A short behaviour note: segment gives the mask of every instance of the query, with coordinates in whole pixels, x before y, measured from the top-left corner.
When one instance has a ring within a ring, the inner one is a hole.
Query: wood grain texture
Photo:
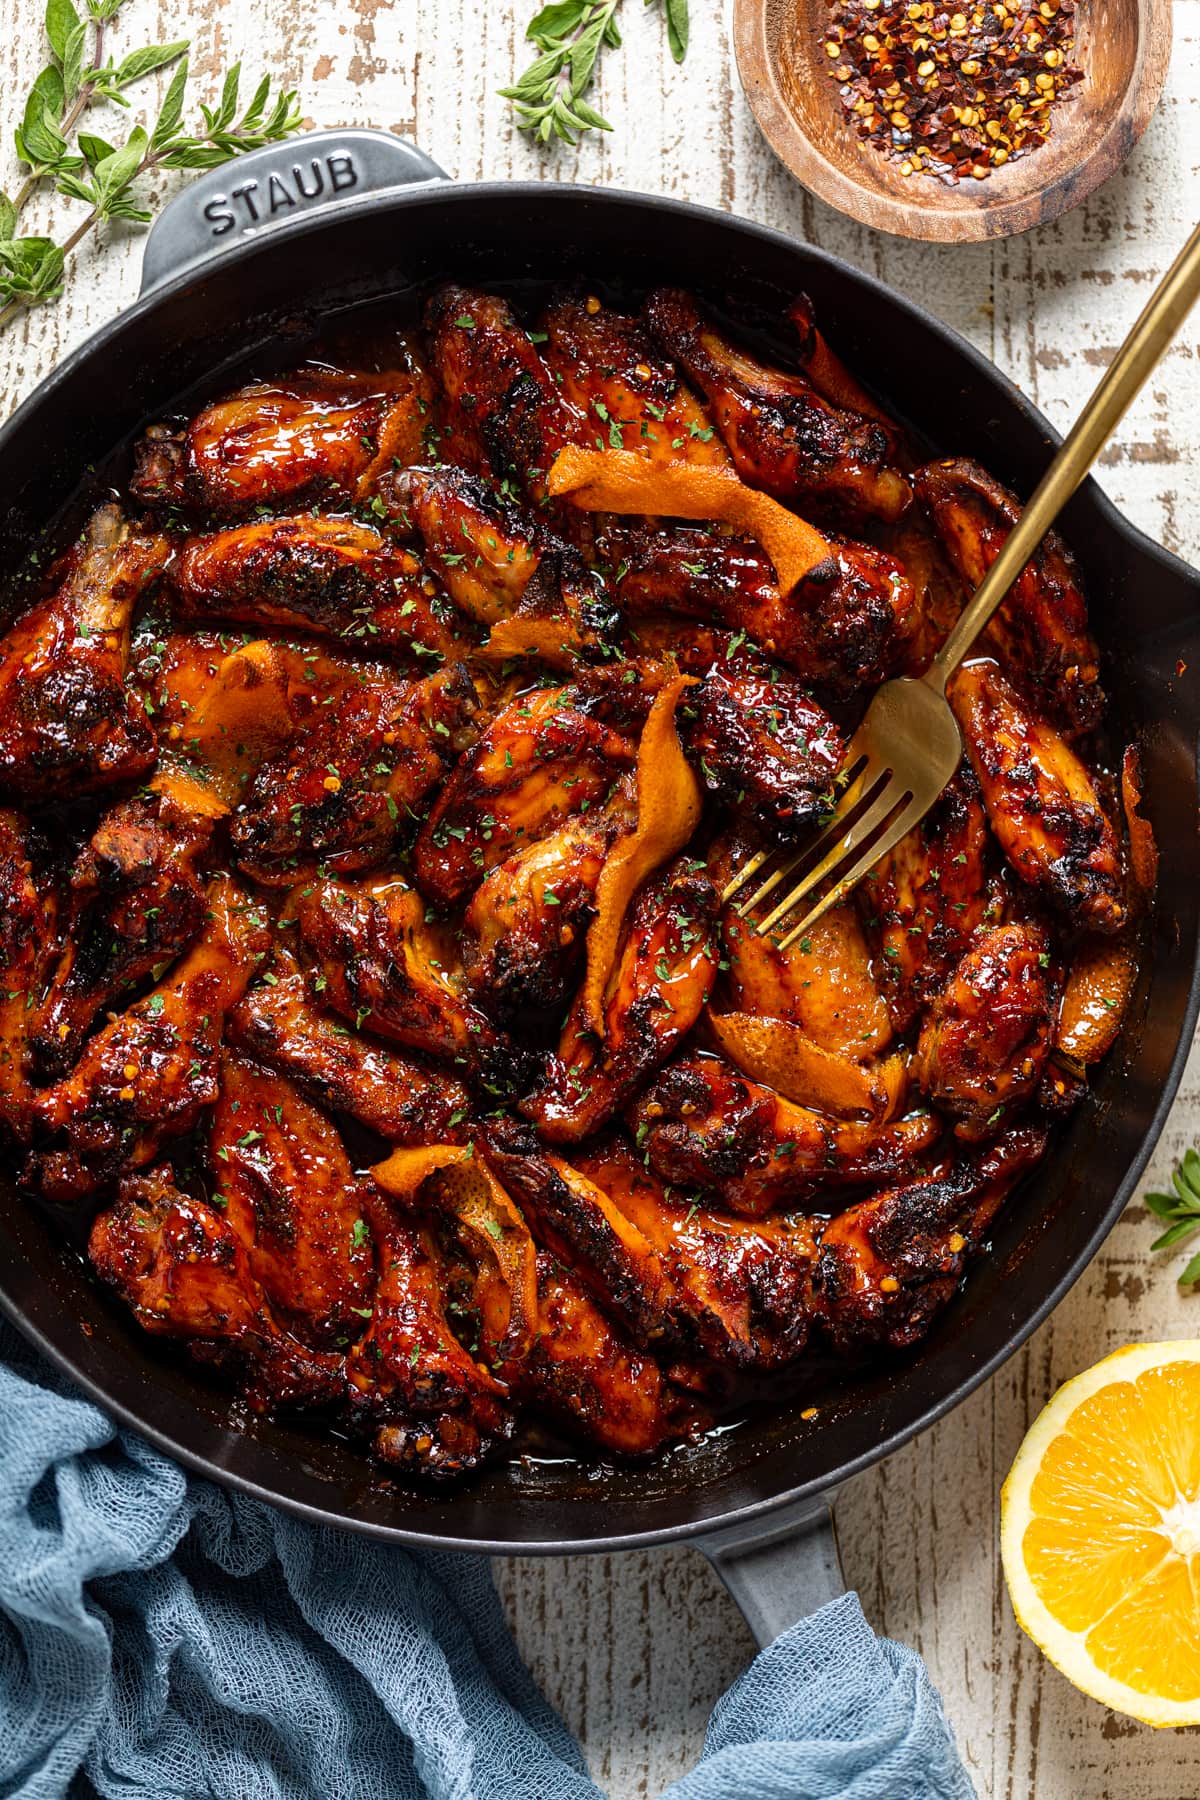
[[[215,67],[239,56],[300,86],[314,123],[376,123],[410,133],[451,172],[464,178],[530,175],[659,191],[741,212],[824,246],[929,306],[993,358],[1064,428],[1194,221],[1200,153],[1200,0],[1175,0],[1175,51],[1163,102],[1136,150],[1114,179],[1058,223],[999,243],[941,248],[874,234],[801,191],[760,139],[737,87],[720,0],[692,0],[694,49],[681,70],[665,57],[660,17],[627,0],[626,49],[607,71],[597,102],[618,129],[573,155],[540,151],[514,135],[495,89],[527,59],[520,37],[533,0],[461,0],[457,6],[414,0],[196,0],[188,16],[185,0],[130,0],[126,43],[194,32],[197,94],[207,98]],[[1002,1587],[996,1545],[997,1490],[1026,1426],[1057,1383],[1124,1341],[1200,1334],[1200,1298],[1181,1297],[1173,1280],[1186,1251],[1151,1260],[1152,1221],[1135,1204],[1075,1290],[1024,1351],[948,1420],[844,1493],[838,1515],[846,1572],[876,1627],[916,1646],[929,1661],[983,1800],[1193,1800],[1200,1791],[1200,1733],[1157,1733],[1114,1717],[1073,1691],[1017,1631]],[[745,1664],[752,1646],[739,1617],[698,1554],[679,1550],[608,1558],[506,1561],[496,1571],[525,1656],[586,1745],[596,1779],[618,1800],[655,1795],[697,1758],[710,1704]],[[1099,477],[1131,518],[1170,548],[1200,563],[1200,320],[1193,321],[1107,451]],[[135,294],[141,255],[137,235],[116,230],[108,249],[79,258],[61,304],[28,317],[0,339],[0,402],[7,412],[64,353]],[[0,51],[3,139],[10,142],[13,103],[40,66],[39,0],[15,0],[16,22]],[[1195,1057],[1154,1162],[1151,1186],[1200,1128],[1200,1056]]]
[[[1053,221],[1110,178],[1138,142],[1160,98],[1170,56],[1173,0],[1084,0],[1077,13],[1075,58],[1084,78],[1053,111],[1053,130],[1038,153],[1015,158],[978,185],[970,178],[952,186],[928,177],[909,178],[850,127],[823,47],[828,0],[733,0],[733,40],[746,98],[770,144],[789,169],[821,198],[869,226],[917,239],[957,244],[999,237]]]

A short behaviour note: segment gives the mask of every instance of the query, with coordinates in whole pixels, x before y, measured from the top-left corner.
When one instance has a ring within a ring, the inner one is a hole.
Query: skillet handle
[[[808,1500],[765,1519],[710,1532],[693,1543],[706,1556],[738,1605],[762,1649],[789,1627],[846,1592],[837,1548],[831,1507],[833,1495]]]
[[[310,212],[383,190],[448,179],[441,167],[412,143],[384,131],[350,128],[318,131],[249,152],[191,182],[160,214],[145,242],[141,295],[246,237],[262,234]]]

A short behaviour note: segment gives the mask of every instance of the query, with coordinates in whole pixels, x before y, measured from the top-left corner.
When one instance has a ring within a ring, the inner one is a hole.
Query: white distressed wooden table
[[[937,248],[876,235],[841,218],[798,188],[759,139],[730,65],[721,0],[693,0],[693,50],[681,70],[666,59],[660,18],[625,0],[626,49],[607,73],[598,103],[617,129],[574,154],[539,151],[515,134],[496,91],[527,58],[520,40],[533,0],[128,0],[123,43],[193,36],[196,97],[209,99],[214,72],[241,54],[254,74],[267,69],[300,89],[313,122],[378,124],[411,136],[460,178],[534,176],[657,191],[737,211],[824,246],[915,298],[979,345],[1064,429],[1195,218],[1200,195],[1200,0],[1176,0],[1173,64],[1161,108],[1125,169],[1088,203],[1052,227],[992,246]],[[980,1795],[989,1800],[1195,1800],[1200,1793],[1200,1733],[1153,1733],[1077,1695],[1017,1631],[1004,1591],[997,1552],[998,1489],[1027,1424],[1059,1382],[1126,1341],[1200,1334],[1200,1299],[1181,1296],[1173,1278],[1184,1256],[1148,1257],[1154,1222],[1135,1203],[1072,1294],[1022,1352],[949,1419],[844,1492],[837,1514],[845,1572],[875,1626],[921,1651],[943,1696]],[[505,1561],[496,1573],[522,1649],[552,1699],[583,1738],[595,1777],[616,1800],[655,1795],[697,1758],[710,1705],[750,1658],[752,1643],[735,1609],[698,1554],[674,1550],[616,1557]],[[1200,563],[1200,320],[1194,319],[1104,457],[1100,480],[1129,516],[1172,550]],[[0,406],[9,411],[71,346],[134,295],[141,258],[137,235],[115,234],[106,249],[82,254],[62,304],[29,316],[0,339]],[[16,105],[40,64],[41,0],[9,0],[0,83],[0,129],[9,144]],[[1150,1173],[1154,1185],[1200,1128],[1200,1054],[1195,1057]],[[0,165],[0,186],[14,186],[13,171]]]

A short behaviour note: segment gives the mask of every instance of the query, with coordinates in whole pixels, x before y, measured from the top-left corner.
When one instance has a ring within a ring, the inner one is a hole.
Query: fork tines
[[[920,815],[913,805],[913,796],[888,767],[861,754],[845,767],[850,778],[832,819],[813,841],[798,851],[770,848],[752,855],[726,887],[721,900],[728,902],[756,875],[774,864],[756,890],[735,909],[741,918],[751,917],[766,899],[803,869],[807,871],[764,918],[754,920],[757,935],[769,934],[821,884],[837,874],[833,884],[778,943],[784,949],[850,891]]]

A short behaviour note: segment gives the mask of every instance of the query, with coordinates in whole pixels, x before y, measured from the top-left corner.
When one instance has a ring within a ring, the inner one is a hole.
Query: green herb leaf
[[[1190,1147],[1173,1172],[1171,1193],[1152,1192],[1145,1195],[1145,1204],[1152,1215],[1166,1223],[1168,1228],[1151,1243],[1151,1250],[1167,1250],[1200,1228],[1200,1152]],[[1191,1259],[1178,1279],[1180,1285],[1193,1285],[1200,1277],[1200,1254]]]
[[[669,46],[672,56],[676,63],[682,63],[686,56],[688,46],[690,25],[688,0],[664,0]],[[654,4],[654,0],[645,0],[648,5]]]
[[[556,138],[574,146],[586,130],[611,130],[609,122],[584,98],[595,79],[602,50],[618,48],[622,42],[616,14],[621,0],[552,0],[535,14],[525,33],[541,53],[513,84],[499,91],[512,105],[519,129],[532,133],[542,144]],[[688,40],[688,0],[664,0],[669,48],[676,61],[683,60]]]
[[[166,92],[150,141],[151,152],[156,152],[165,147],[177,131],[182,117],[183,101],[189,70],[189,60],[185,51],[178,63]]]
[[[116,87],[123,90],[136,81],[174,62],[186,53],[189,47],[189,40],[182,40],[165,45],[148,46],[127,55],[116,69],[113,79]]]
[[[98,164],[115,153],[115,147],[106,140],[96,135],[80,131],[77,137],[77,143],[87,165],[93,172]]]
[[[72,33],[83,24],[71,0],[48,0],[45,16],[44,28],[52,49],[60,64],[65,61],[67,45]]]

